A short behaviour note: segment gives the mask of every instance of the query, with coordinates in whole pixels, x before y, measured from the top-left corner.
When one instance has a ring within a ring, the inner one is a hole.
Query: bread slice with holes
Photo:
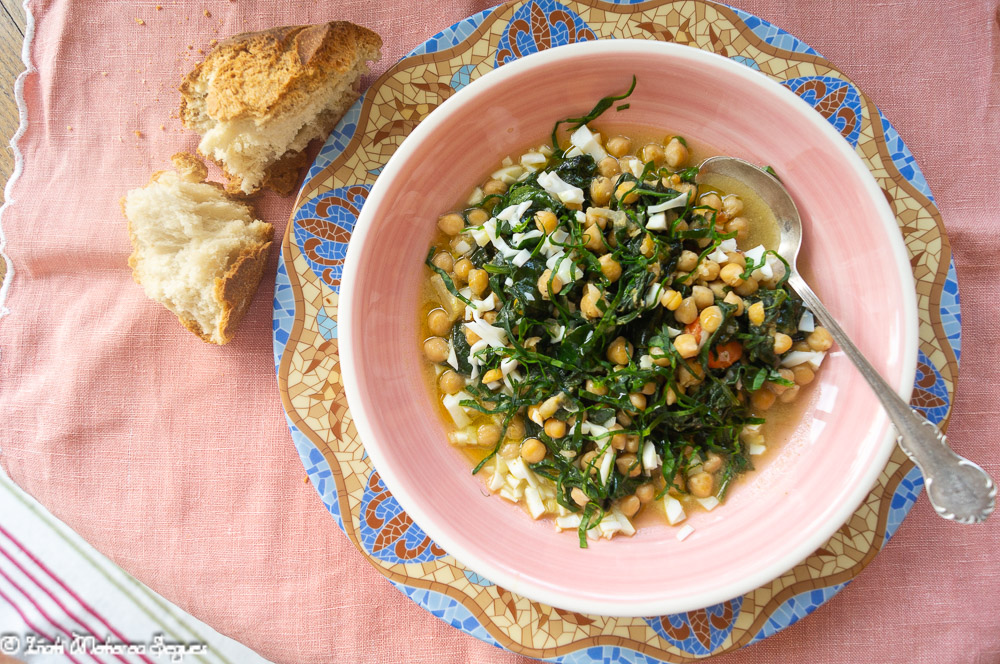
[[[186,328],[207,342],[222,345],[232,339],[253,298],[264,270],[273,235],[273,226],[256,218],[250,206],[227,196],[220,185],[205,182],[207,170],[202,162],[191,154],[180,153],[172,158],[176,170],[157,171],[145,187],[129,191],[121,201],[133,250],[129,262],[135,281],[143,287],[147,295],[174,313]]]
[[[358,79],[368,72],[367,62],[379,60],[381,40],[375,32],[348,22],[337,21],[323,24],[281,27],[261,32],[240,34],[218,44],[182,82],[180,116],[184,125],[202,135],[198,151],[221,166],[229,180],[226,191],[248,195],[266,186],[286,195],[295,190],[304,161],[303,151],[312,139],[325,138],[358,96]]]

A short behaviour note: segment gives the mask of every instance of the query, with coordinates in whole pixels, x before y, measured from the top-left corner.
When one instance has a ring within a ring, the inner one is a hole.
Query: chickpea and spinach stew
[[[832,340],[786,284],[786,262],[762,245],[744,249],[752,228],[740,197],[697,185],[686,140],[678,135],[638,147],[627,136],[602,137],[587,125],[634,90],[635,80],[626,95],[602,99],[589,115],[557,122],[550,143],[528,151],[516,162],[508,157],[487,181],[473,191],[463,209],[438,218],[440,233],[428,256],[423,352],[434,371],[437,397],[454,426],[448,438],[453,445],[479,451],[473,473],[483,473],[490,490],[524,507],[533,518],[552,516],[557,529],[577,529],[582,548],[589,540],[636,532],[632,519],[642,510],[659,510],[671,526],[682,523],[689,509],[712,509],[722,501],[735,478],[752,467],[750,457],[764,452],[763,414],[777,404],[791,403],[814,377]],[[559,144],[561,124],[568,124],[569,146]],[[692,532],[685,524],[677,534],[680,540]]]

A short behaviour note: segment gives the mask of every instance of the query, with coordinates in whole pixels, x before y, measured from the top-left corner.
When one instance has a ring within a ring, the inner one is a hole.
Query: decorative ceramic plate
[[[645,618],[613,618],[576,614],[529,601],[471,572],[427,537],[399,506],[366,456],[347,408],[339,365],[337,338],[337,306],[344,258],[355,222],[376,176],[408,132],[444,99],[485,72],[535,51],[597,38],[641,38],[671,41],[719,53],[772,77],[810,103],[836,127],[870,169],[894,211],[910,256],[916,284],[920,322],[917,378],[912,403],[936,423],[946,424],[957,374],[960,337],[958,287],[945,230],[921,172],[891,124],[848,78],[800,40],[759,18],[720,4],[698,0],[600,1],[519,0],[470,17],[429,39],[375,82],[333,131],[309,172],[284,237],[274,299],[274,351],[278,381],[293,440],[312,481],[339,526],[374,566],[413,601],[448,623],[488,643],[534,657],[566,662],[687,662],[759,641],[794,623],[831,598],[869,563],[900,525],[922,488],[921,474],[897,448],[867,500],[829,541],[786,574],[746,595],[689,613]]]

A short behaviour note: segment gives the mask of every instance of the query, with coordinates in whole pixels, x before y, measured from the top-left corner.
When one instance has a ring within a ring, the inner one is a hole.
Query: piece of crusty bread
[[[294,191],[303,161],[298,156],[312,139],[325,138],[358,96],[357,85],[360,76],[368,72],[367,61],[378,61],[381,40],[376,33],[348,22],[339,21],[316,25],[282,27],[255,33],[240,34],[218,44],[184,80],[180,88],[182,96],[180,116],[184,125],[202,135],[198,151],[220,165],[228,178],[227,192],[249,195],[266,185],[284,194]]]
[[[145,187],[129,191],[121,203],[134,250],[129,259],[135,281],[141,285],[149,297],[161,303],[176,315],[184,326],[205,341],[221,345],[231,340],[255,293],[264,269],[273,234],[272,225],[255,219],[251,207],[241,202],[231,200],[218,184],[204,182],[208,169],[193,155],[181,153],[172,158],[176,171],[157,171]]]

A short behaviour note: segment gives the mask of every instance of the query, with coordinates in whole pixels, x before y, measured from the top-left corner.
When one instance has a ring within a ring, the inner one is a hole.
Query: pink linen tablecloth
[[[379,73],[432,33],[493,3],[486,1],[239,3],[221,0],[130,2],[28,2],[36,24],[29,55],[35,70],[23,83],[29,126],[18,142],[24,170],[10,188],[2,222],[13,274],[0,327],[0,464],[17,483],[140,580],[213,626],[278,662],[511,662],[525,659],[490,647],[445,625],[408,601],[369,567],[338,529],[304,475],[285,426],[271,359],[271,299],[276,256],[236,340],[222,348],[202,344],[133,284],[125,261],[130,249],[117,201],[128,188],[141,185],[179,149],[194,149],[197,139],[178,122],[176,85],[214,39],[276,25],[348,19],[375,29],[386,41]],[[733,3],[794,33],[849,74],[892,120],[922,167],[945,219],[959,271],[964,321],[961,373],[949,432],[953,446],[1000,477],[996,442],[1000,436],[997,354],[996,278],[1000,271],[1000,215],[995,181],[1000,165],[996,144],[1000,131],[1000,11],[995,0],[959,3],[737,0]],[[1000,661],[1000,519],[971,529],[938,520],[923,496],[890,544],[852,585],[808,619],[755,646],[714,660],[726,664],[753,662],[880,662],[993,664]],[[293,201],[266,196],[258,210],[282,232]]]

